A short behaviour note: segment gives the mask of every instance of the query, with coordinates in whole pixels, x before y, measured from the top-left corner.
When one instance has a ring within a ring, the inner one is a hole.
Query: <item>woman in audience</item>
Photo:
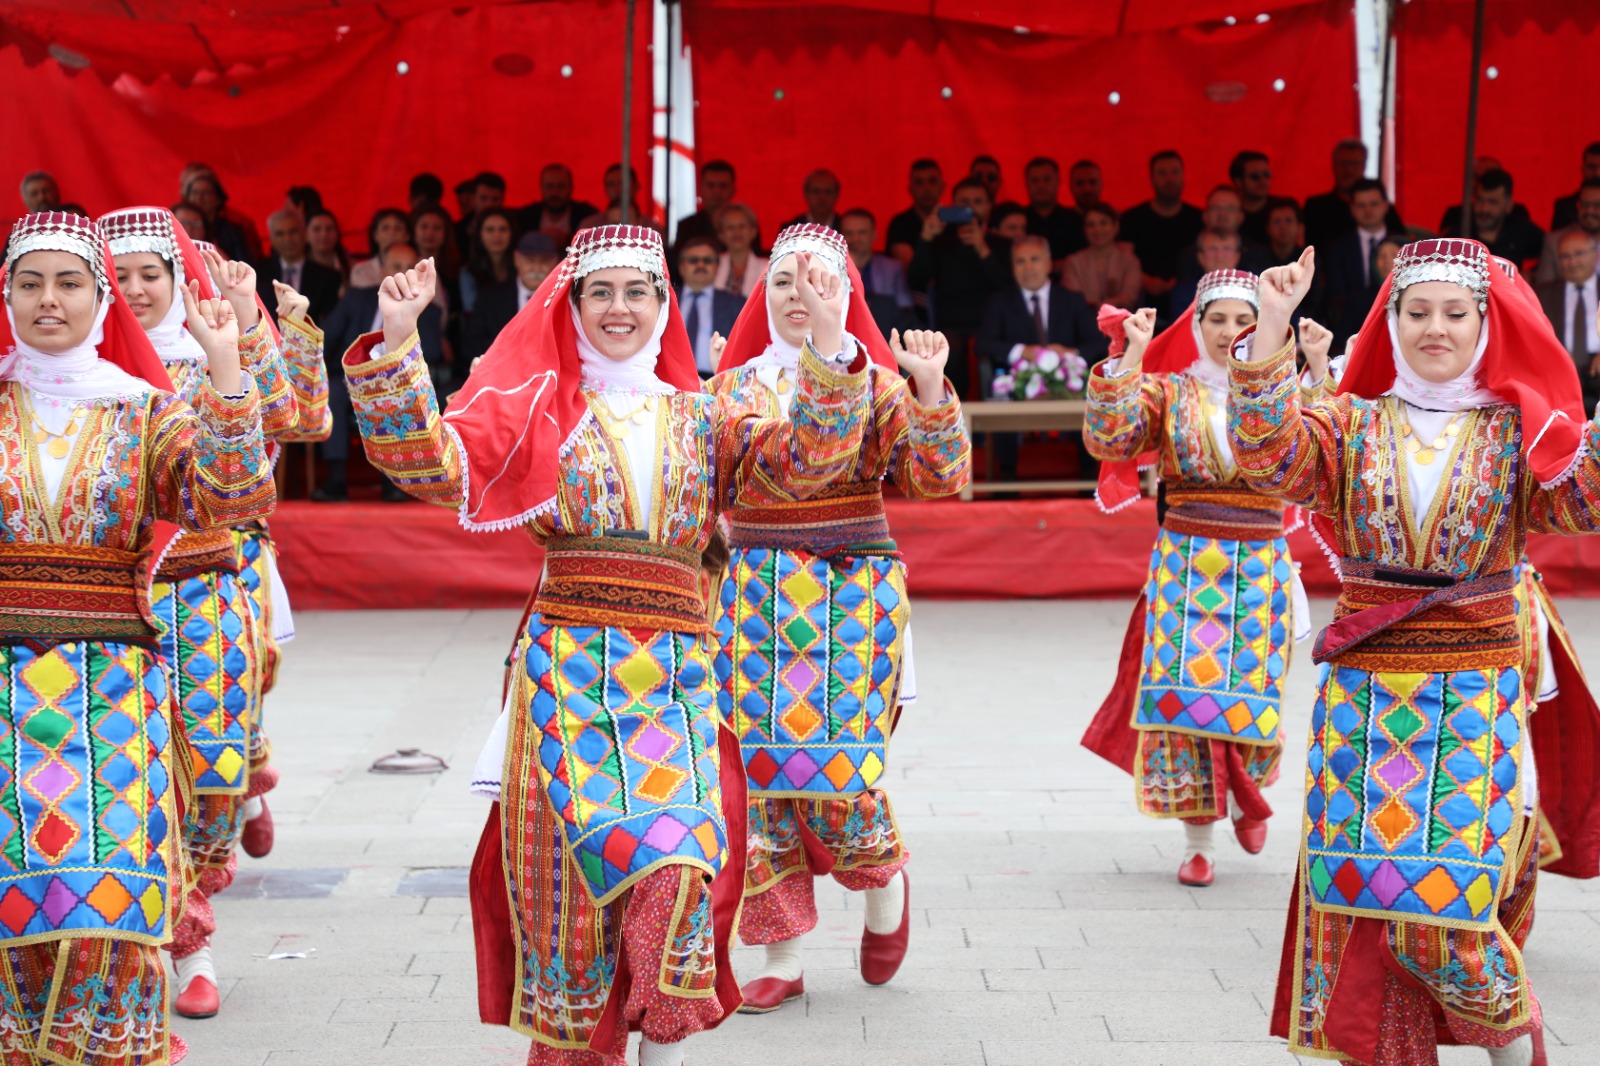
[[[1102,465],[1097,500],[1109,512],[1137,501],[1139,467],[1153,464],[1167,492],[1147,585],[1129,623],[1113,688],[1085,735],[1084,746],[1134,775],[1136,809],[1152,818],[1182,820],[1185,836],[1177,880],[1188,886],[1208,886],[1214,880],[1214,824],[1230,818],[1239,845],[1251,855],[1263,850],[1271,809],[1259,790],[1276,778],[1282,753],[1281,690],[1295,639],[1309,632],[1308,612],[1285,537],[1283,504],[1246,484],[1229,446],[1226,356],[1235,335],[1255,324],[1257,276],[1240,270],[1218,270],[1202,276],[1190,312],[1152,341],[1155,311],[1102,316],[1103,329],[1118,320],[1124,343],[1090,373],[1085,443]],[[1315,381],[1323,380],[1331,334],[1319,329],[1315,349],[1307,344]]]
[[[331,212],[324,210],[307,217],[306,222],[307,254],[310,259],[339,272],[341,279],[340,296],[348,289],[351,267],[351,258],[342,241],[342,231],[337,219]]]
[[[472,890],[482,1019],[534,1037],[529,1063],[580,1066],[624,1063],[630,1028],[643,1031],[642,1064],[679,1066],[686,1037],[717,1025],[740,1001],[727,956],[744,873],[744,777],[735,740],[717,712],[700,567],[721,513],[737,502],[777,502],[773,488],[801,497],[822,489],[852,462],[867,426],[867,374],[844,372],[843,286],[820,269],[802,273],[802,292],[812,323],[788,421],[765,421],[703,392],[669,280],[661,239],[652,228],[610,226],[578,232],[566,258],[504,330],[441,419],[415,326],[436,280],[429,262],[386,280],[380,290],[381,333],[363,337],[343,359],[369,459],[398,484],[421,499],[457,508],[470,530],[524,529],[546,548],[544,573],[513,656],[505,709],[474,775],[475,787],[497,797],[473,864]],[[626,791],[599,792],[607,778],[629,781]]]
[[[739,296],[745,296],[751,293],[769,264],[767,258],[756,253],[759,236],[759,224],[754,210],[744,203],[730,203],[717,210],[713,220],[723,249],[713,286]]]
[[[1142,287],[1141,264],[1130,247],[1117,241],[1119,217],[1115,209],[1101,202],[1084,208],[1084,232],[1089,246],[1068,256],[1064,262],[1061,283],[1065,288],[1080,293],[1092,309],[1104,304],[1128,310],[1136,306]]]
[[[375,288],[382,279],[382,256],[391,245],[411,241],[409,216],[398,208],[383,208],[374,213],[368,227],[369,258],[353,264],[349,272],[349,286],[356,288]]]

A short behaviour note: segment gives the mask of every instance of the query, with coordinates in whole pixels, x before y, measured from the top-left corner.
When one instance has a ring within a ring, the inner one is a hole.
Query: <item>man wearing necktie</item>
[[[1356,227],[1325,249],[1318,249],[1318,278],[1326,277],[1327,310],[1325,319],[1334,331],[1334,351],[1342,350],[1347,338],[1358,331],[1373,303],[1383,280],[1377,261],[1378,249],[1388,235],[1388,219],[1390,208],[1385,188],[1379,180],[1363,179],[1351,187],[1350,211]]]
[[[268,232],[273,252],[256,266],[257,288],[265,307],[275,309],[278,303],[271,283],[277,281],[287,285],[306,297],[309,302],[308,312],[314,323],[322,323],[338,303],[342,281],[338,271],[308,259],[304,222],[297,210],[283,209],[271,215],[268,221]]]
[[[1559,278],[1536,285],[1540,301],[1556,335],[1572,357],[1582,386],[1586,413],[1592,415],[1600,398],[1600,336],[1596,318],[1600,294],[1596,271],[1600,256],[1594,238],[1584,231],[1576,229],[1563,233],[1557,249]]]
[[[712,237],[690,237],[682,243],[678,263],[678,301],[695,358],[697,369],[703,381],[712,376],[716,370],[712,349],[712,335],[728,336],[746,298],[713,287],[719,260],[719,250]]]

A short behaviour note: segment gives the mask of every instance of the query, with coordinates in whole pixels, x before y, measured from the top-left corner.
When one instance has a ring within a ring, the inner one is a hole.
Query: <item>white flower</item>
[[[1042,376],[1037,375],[1029,377],[1024,390],[1025,398],[1034,399],[1044,394],[1047,390],[1047,384]]]
[[[995,398],[1000,399],[1008,398],[1015,392],[1015,380],[1010,374],[1000,374],[994,380],[992,386],[992,393]]]
[[[1048,349],[1040,349],[1035,360],[1038,367],[1047,373],[1056,370],[1061,364],[1061,358],[1055,351]]]

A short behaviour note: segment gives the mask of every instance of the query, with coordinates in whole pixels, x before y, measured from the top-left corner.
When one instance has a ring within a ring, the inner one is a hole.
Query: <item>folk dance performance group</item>
[[[700,384],[656,232],[622,225],[585,230],[440,414],[415,325],[437,283],[429,261],[381,283],[380,325],[342,357],[368,457],[412,496],[454,507],[467,530],[527,529],[547,554],[511,651],[500,717],[473,776],[493,800],[470,877],[481,1018],[532,1037],[529,1063],[620,1066],[636,1029],[644,1066],[681,1063],[686,1040],[738,1011],[769,1012],[804,993],[801,939],[817,924],[813,878],[826,875],[865,897],[859,968],[866,983],[891,981],[909,949],[909,854],[883,784],[895,722],[915,697],[906,578],[882,505],[884,478],[913,498],[954,494],[969,477],[970,441],[943,372],[949,346],[934,332],[881,340],[841,237],[809,224],[785,229],[709,383]],[[1440,1043],[1482,1045],[1496,1066],[1543,1061],[1539,1007],[1522,960],[1538,868],[1589,878],[1600,872],[1600,719],[1554,609],[1522,551],[1528,530],[1576,534],[1600,530],[1600,449],[1572,368],[1518,272],[1471,240],[1409,245],[1348,354],[1329,367],[1327,330],[1291,315],[1315,274],[1311,257],[1257,276],[1222,270],[1202,279],[1191,314],[1156,338],[1152,312],[1101,314],[1117,350],[1090,375],[1088,446],[1104,463],[1100,501],[1112,509],[1134,498],[1140,466],[1154,465],[1166,491],[1146,592],[1136,607],[1112,690],[1084,743],[1133,775],[1138,810],[1184,823],[1183,883],[1214,883],[1214,824],[1226,819],[1246,852],[1263,850],[1283,742],[1282,682],[1308,618],[1285,528],[1307,514],[1344,583],[1334,623],[1320,635],[1301,849],[1271,1027],[1296,1053],[1371,1066],[1433,1065]],[[217,1011],[209,898],[232,880],[237,851],[271,847],[262,794],[274,784],[260,713],[289,623],[263,519],[274,506],[270,444],[329,432],[320,336],[297,293],[280,288],[279,332],[257,302],[249,269],[194,247],[165,211],[135,208],[92,223],[70,215],[29,215],[14,228],[4,259],[10,354],[1,362],[0,733],[0,1062],[156,1066],[180,1060],[161,946],[174,953],[180,1014]],[[766,947],[765,963],[739,986],[728,962],[733,937]]]

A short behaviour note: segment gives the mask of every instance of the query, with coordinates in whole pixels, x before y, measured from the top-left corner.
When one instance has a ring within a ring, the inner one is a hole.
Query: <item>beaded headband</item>
[[[841,234],[830,227],[813,223],[803,223],[784,228],[776,237],[770,256],[772,263],[791,253],[807,253],[819,256],[842,278],[848,279],[847,261],[848,248]]]
[[[1235,269],[1224,269],[1207,273],[1198,281],[1195,300],[1195,312],[1197,319],[1210,303],[1224,299],[1238,299],[1248,303],[1253,308],[1259,308],[1259,278],[1253,273]]]
[[[73,213],[60,211],[26,215],[17,221],[10,234],[5,257],[6,277],[4,296],[9,298],[15,265],[22,256],[32,251],[49,250],[66,252],[80,257],[91,267],[98,288],[105,294],[111,291],[110,279],[102,253],[103,246],[100,232],[91,220]]]
[[[175,240],[172,230],[171,216],[162,210],[154,208],[128,208],[102,216],[98,224],[113,256],[135,253],[157,254],[171,262],[177,259]]]
[[[1465,239],[1433,239],[1407,244],[1398,253],[1394,262],[1388,305],[1390,310],[1396,308],[1403,290],[1415,284],[1432,281],[1444,281],[1466,288],[1476,296],[1480,312],[1486,312],[1489,289],[1489,256],[1486,247],[1477,241]]]
[[[667,293],[667,270],[664,250],[660,234],[650,227],[624,225],[609,225],[579,230],[558,270],[558,288],[562,285],[582,278],[599,270],[620,267],[631,267],[649,275],[663,299]],[[552,289],[552,295],[546,301],[547,306],[556,290]]]

